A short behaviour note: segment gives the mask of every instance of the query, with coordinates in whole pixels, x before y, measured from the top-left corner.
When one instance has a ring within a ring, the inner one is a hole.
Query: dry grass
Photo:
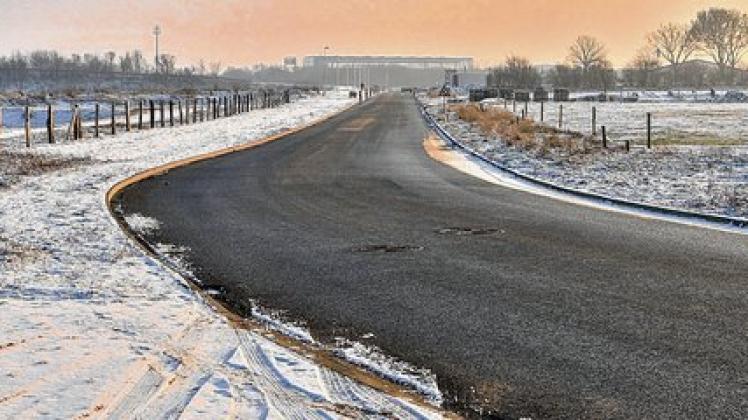
[[[484,110],[473,104],[451,106],[451,110],[457,114],[460,119],[469,123],[476,124],[485,135],[499,138],[511,146],[519,147],[529,151],[533,151],[542,156],[552,151],[563,150],[570,154],[590,152],[589,140],[579,133],[559,130],[545,125],[537,124],[531,119],[520,119],[510,112],[502,109],[490,108]]]
[[[40,174],[90,163],[91,159],[54,157],[31,153],[23,153],[0,150],[0,188],[8,186],[17,181],[20,177]]]

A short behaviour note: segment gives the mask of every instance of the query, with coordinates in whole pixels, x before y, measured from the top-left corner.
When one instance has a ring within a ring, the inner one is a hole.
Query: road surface
[[[506,417],[563,418],[745,418],[748,414],[748,240],[743,236],[587,208],[489,184],[430,159],[421,145],[427,132],[411,97],[387,94],[319,125],[257,148],[181,168],[129,188],[123,195],[124,211],[154,217],[164,224],[148,240],[189,247],[189,261],[206,285],[225,290],[223,297],[237,312],[248,313],[251,298],[268,307],[285,311],[290,319],[305,320],[317,338],[344,336],[379,346],[385,352],[434,372],[450,407]]]

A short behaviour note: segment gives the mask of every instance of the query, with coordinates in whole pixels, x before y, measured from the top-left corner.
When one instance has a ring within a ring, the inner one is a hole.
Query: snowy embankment
[[[55,145],[39,145],[27,152],[19,147],[11,153],[32,154],[39,160],[70,161],[70,165],[53,165],[12,178],[9,186],[0,187],[0,418],[66,418],[99,417],[129,418],[200,417],[273,418],[282,417],[328,417],[390,414],[399,417],[436,417],[437,413],[362,386],[264,338],[261,331],[235,329],[184,284],[182,279],[133,245],[111,218],[104,198],[108,189],[119,180],[146,169],[175,160],[239,144],[309,122],[346,107],[351,101],[340,96],[319,96],[283,106],[189,126],[145,131]],[[133,218],[134,228],[152,229],[158,226],[150,220]]]
[[[444,129],[472,150],[514,171],[560,186],[613,198],[657,206],[731,217],[748,218],[748,149],[744,146],[657,146],[650,150],[637,146],[627,153],[620,144],[614,144],[605,151],[598,146],[585,149],[567,149],[563,143],[554,147],[531,148],[518,144],[511,145],[494,135],[487,134],[476,124],[460,120],[455,112],[449,112],[449,117],[445,120],[439,100],[422,98],[426,102],[427,110]]]

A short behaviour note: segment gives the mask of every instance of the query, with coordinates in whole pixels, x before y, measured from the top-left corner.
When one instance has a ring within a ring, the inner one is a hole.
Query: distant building
[[[457,71],[452,76],[452,87],[467,88],[485,88],[487,85],[487,71],[465,71],[461,72]]]
[[[302,64],[306,67],[326,66],[335,68],[383,66],[400,66],[408,68],[421,69],[451,69],[461,71],[473,70],[473,57],[445,57],[423,56],[324,56],[324,55],[305,56]]]

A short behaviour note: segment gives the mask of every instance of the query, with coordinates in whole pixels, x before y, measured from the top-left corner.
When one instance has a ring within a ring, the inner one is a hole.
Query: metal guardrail
[[[422,116],[428,126],[432,129],[444,140],[474,157],[510,175],[528,183],[558,192],[568,194],[572,196],[627,208],[646,211],[680,218],[693,219],[740,228],[748,227],[748,219],[695,212],[668,207],[664,207],[616,198],[562,186],[531,176],[518,172],[499,163],[478,152],[456,139],[434,120],[420,101],[417,101]]]

